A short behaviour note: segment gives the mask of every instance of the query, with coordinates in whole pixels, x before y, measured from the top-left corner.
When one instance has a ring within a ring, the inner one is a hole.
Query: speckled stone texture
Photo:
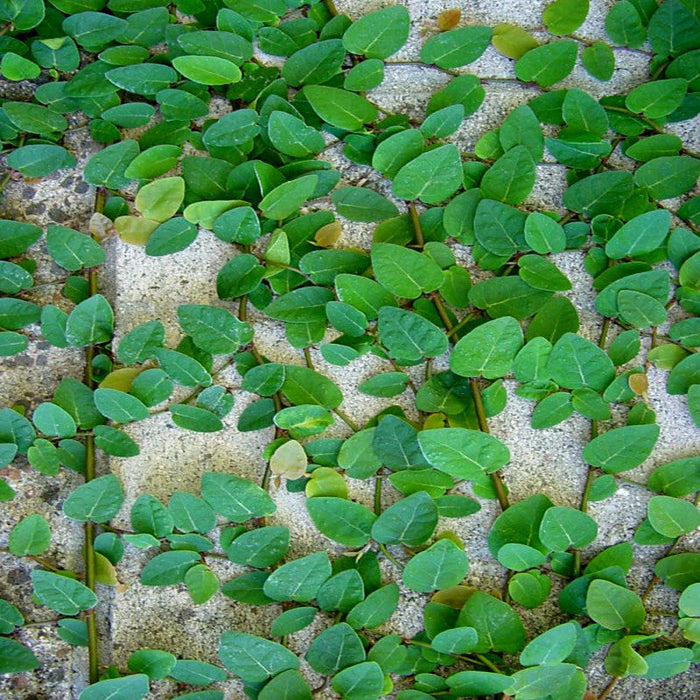
[[[138,576],[149,554],[129,546],[119,570],[120,587],[99,589],[102,662],[124,667],[129,654],[142,647],[162,648],[182,657],[217,662],[218,635],[229,629],[266,635],[279,608],[240,606],[219,594],[204,606],[193,606],[183,586],[156,588],[140,586]],[[219,434],[201,434],[181,430],[162,413],[127,429],[142,448],[139,457],[106,460],[98,469],[115,473],[125,486],[126,502],[114,524],[127,527],[129,507],[140,493],[149,492],[166,502],[175,490],[196,490],[203,471],[230,472],[259,481],[264,471],[263,450],[272,437],[272,430],[241,434],[235,428],[239,414],[255,397],[237,389],[242,378],[230,367],[220,377],[236,396],[236,405]],[[204,230],[186,251],[163,258],[148,258],[142,250],[110,239],[99,285],[115,307],[117,338],[145,320],[159,318],[166,326],[171,347],[179,338],[175,312],[180,303],[218,304],[214,282],[218,270],[235,251]],[[413,20],[408,44],[389,60],[384,83],[369,96],[387,110],[422,119],[429,96],[450,79],[443,72],[415,64],[423,37],[431,34],[440,11],[461,7],[465,24],[516,23],[543,38],[542,11],[548,2],[527,0],[336,0],[337,9],[353,18],[391,4],[406,4]],[[514,501],[543,492],[558,505],[577,505],[587,475],[580,453],[589,438],[589,423],[576,416],[551,429],[536,431],[528,427],[533,404],[514,396],[514,385],[507,381],[508,406],[490,422],[492,433],[507,444],[513,457],[503,474]],[[72,133],[70,146],[80,160],[77,169],[53,174],[40,183],[12,179],[5,188],[0,215],[43,225],[59,223],[85,230],[92,211],[94,192],[80,179],[80,167],[95,148],[82,128]],[[60,517],[61,502],[80,479],[73,474],[45,477],[20,464],[2,473],[22,496],[0,510],[0,546],[4,546],[9,528],[27,513],[39,512],[50,519],[55,537],[47,556],[61,566],[80,569],[81,529]],[[44,663],[37,672],[0,679],[0,696],[18,700],[76,698],[86,683],[86,653],[57,639],[51,626],[36,626],[20,633]],[[25,354],[0,362],[0,391],[3,406],[18,402],[30,407],[49,397],[62,376],[82,376],[84,359],[79,351],[55,349],[36,339]],[[514,81],[513,63],[490,48],[478,61],[460,70],[485,78],[486,99],[480,111],[466,118],[453,140],[465,151],[471,151],[478,138],[539,92]],[[653,458],[625,476],[640,481],[659,463],[697,453],[700,443],[683,398],[665,394],[665,373],[650,369],[649,399],[662,430]],[[357,384],[390,366],[370,354],[342,368],[326,364],[318,351],[311,349],[314,366],[337,382],[344,394],[343,410],[360,424],[393,402],[413,411],[409,394],[393,399],[372,398],[356,391]],[[610,544],[629,539],[645,513],[649,492],[625,483],[611,499],[589,506],[600,527],[598,539],[583,553],[584,560]],[[460,521],[441,521],[439,531],[452,529],[463,539],[472,564],[466,582],[487,591],[502,586],[505,572],[487,552],[485,535],[498,510],[495,502],[484,502],[480,513]],[[316,532],[306,514],[303,495],[272,487],[278,510],[269,522],[288,525],[292,531],[291,558],[325,547],[334,558],[343,550]],[[647,79],[648,56],[641,52],[615,49],[617,68],[611,81],[600,84],[579,67],[557,87],[580,87],[600,96],[625,92]],[[689,672],[673,679],[657,681],[626,679],[608,696],[611,700],[659,700],[699,697],[698,677]],[[575,287],[568,295],[579,308],[584,336],[597,339],[601,320],[594,311],[591,283],[578,252],[565,252],[554,259]],[[28,564],[0,553],[0,595],[19,605],[29,620],[51,619],[54,613],[31,603]],[[303,357],[286,343],[283,326],[252,312],[257,350],[273,361],[303,364]],[[560,210],[566,170],[549,161],[538,166],[538,181],[524,208]],[[419,631],[426,597],[403,589],[400,607],[382,630],[410,635]],[[337,146],[325,154],[341,171],[344,184],[364,183],[390,196],[390,184],[371,169],[346,161]],[[531,637],[563,619],[553,597],[534,611],[519,609]],[[629,579],[637,591],[647,586],[659,548],[635,546],[635,563]],[[582,39],[606,39],[602,22],[612,0],[594,0],[587,21],[575,34]],[[343,221],[342,245],[369,247],[373,226]],[[659,585],[650,599],[652,608],[676,610],[677,594]],[[303,653],[310,637],[330,622],[318,619],[312,627],[289,638],[290,649]],[[63,275],[37,243],[41,263],[37,277],[42,283]],[[696,122],[670,125],[696,151],[700,137]],[[370,484],[349,479],[351,497],[370,505]],[[601,656],[589,671],[591,689],[598,692],[606,682]],[[170,698],[186,689],[166,681],[154,683],[154,698]],[[240,685],[233,681],[222,684],[227,700],[244,698]],[[217,572],[226,581],[241,569],[223,560]],[[0,84],[3,96],[26,93],[31,86]],[[348,436],[348,428],[339,421],[327,431],[330,436]],[[461,264],[470,263],[468,250],[458,244],[454,250]],[[685,537],[678,551],[697,548],[698,538]],[[386,579],[397,577],[398,571],[388,561],[382,564]],[[386,506],[398,496],[388,487],[383,496]],[[319,680],[302,661],[302,669],[314,685]],[[417,382],[422,379],[422,367],[409,370]],[[447,357],[436,359],[435,368],[447,368]],[[73,116],[75,128],[87,122]],[[631,165],[620,156],[618,167]],[[327,691],[316,698],[335,697]],[[321,201],[312,208],[328,208]]]

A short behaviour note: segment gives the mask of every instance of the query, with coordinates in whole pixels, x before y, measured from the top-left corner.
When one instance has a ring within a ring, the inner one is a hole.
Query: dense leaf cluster
[[[385,64],[407,41],[411,27],[405,7],[389,6],[352,21],[329,2],[273,0],[0,0],[0,72],[6,81],[37,81],[32,99],[2,102],[0,132],[11,176],[42,177],[77,164],[67,145],[68,122],[87,123],[92,139],[104,145],[84,166],[83,176],[99,193],[88,231],[0,220],[0,356],[22,354],[37,334],[54,346],[86,349],[86,381],[65,378],[28,416],[16,406],[0,409],[0,466],[25,462],[48,476],[68,468],[86,477],[62,504],[65,517],[85,523],[85,575],[64,570],[42,558],[51,543],[51,527],[36,513],[13,525],[7,551],[37,563],[31,575],[35,600],[58,613],[57,635],[90,651],[90,683],[80,700],[145,698],[153,681],[168,678],[200,689],[179,697],[220,700],[224,693],[208,686],[237,677],[250,698],[308,700],[313,692],[285,638],[324,620],[302,654],[306,664],[345,700],[456,698],[503,693],[519,700],[584,698],[589,659],[605,647],[605,669],[615,680],[627,676],[666,678],[686,671],[700,653],[700,554],[675,551],[682,537],[699,527],[700,457],[690,456],[658,465],[643,484],[653,493],[634,543],[661,548],[650,587],[638,592],[627,582],[634,547],[623,541],[590,556],[581,553],[599,533],[587,505],[614,495],[622,474],[647,461],[661,434],[646,394],[649,364],[668,371],[667,392],[687,395],[690,415],[700,426],[700,198],[693,196],[700,160],[665,126],[695,117],[700,109],[700,19],[696,0],[623,0],[612,6],[604,24],[611,43],[572,37],[588,15],[588,1],[554,0],[542,18],[551,36],[543,44],[518,25],[468,26],[449,10],[421,45],[420,61],[449,76],[420,119],[387,113],[366,94],[383,82]],[[145,647],[130,654],[127,668],[100,668],[94,619],[95,583],[117,585],[119,562],[136,548],[149,552],[139,579],[144,586],[184,585],[196,605],[220,593],[242,605],[278,607],[268,638],[230,630],[219,639],[220,666]],[[128,425],[165,411],[176,426],[198,432],[220,431],[236,400],[223,371],[234,364],[243,390],[258,396],[237,419],[238,432],[274,429],[261,486],[233,474],[204,472],[198,493],[178,491],[165,503],[145,492],[130,507],[130,531],[109,525],[126,500],[116,475],[95,475],[95,452],[126,458],[140,453]],[[184,304],[176,308],[182,339],[174,348],[160,320],[146,321],[114,340],[114,313],[96,280],[108,234],[158,257],[185,250],[200,236],[216,235],[233,253],[215,274],[219,305]],[[487,426],[507,405],[506,380],[518,396],[533,402],[532,428],[551,428],[576,413],[591,422],[591,439],[581,453],[589,475],[579,509],[555,504],[541,493],[512,504],[501,474],[512,454]],[[540,95],[514,110],[464,154],[450,138],[487,95],[479,77],[460,71],[491,47],[513,61],[515,79],[541,87]],[[465,519],[481,508],[479,499],[497,499],[502,509],[487,535],[490,553],[509,573],[503,594],[465,585],[470,560],[460,537],[448,530],[436,535],[439,519]],[[341,389],[311,364],[311,345],[329,365],[345,366],[370,353],[386,361],[387,370],[359,384],[360,393],[380,397],[411,396],[415,412],[392,405],[361,426],[344,413]],[[580,63],[592,78],[607,82],[615,70],[615,47],[650,47],[650,80],[627,93],[597,99],[581,89],[551,89]],[[289,559],[290,530],[266,520],[277,508],[268,491],[272,477],[291,492],[304,492],[307,513],[319,532],[339,547]],[[579,316],[557,254],[581,250],[603,322],[598,343],[579,334]],[[17,606],[0,599],[0,674],[31,671],[39,661],[15,636],[25,620]],[[271,362],[257,351],[248,309],[284,325],[289,345],[303,351],[307,366]],[[566,213],[523,209],[544,159],[567,167]],[[392,198],[360,185],[344,185],[323,152],[341,143],[345,158],[378,171],[390,184]],[[60,304],[36,303],[33,252],[39,240],[64,274]],[[422,631],[409,638],[382,632],[401,601],[399,585],[425,597]],[[646,598],[657,583],[680,591],[676,631],[665,637],[647,618]],[[570,619],[528,640],[520,613],[551,598],[554,578],[558,607]],[[375,224],[370,251],[342,247],[340,219]],[[374,507],[350,499],[347,478],[373,482]],[[222,581],[213,559],[226,559],[245,571]],[[345,440],[323,436],[337,419],[352,433]],[[397,581],[382,580],[381,558],[396,566]],[[471,270],[458,262],[457,247],[474,259]],[[383,509],[382,488],[398,497]],[[16,496],[0,479],[0,499]],[[267,66],[260,52],[284,59]],[[423,382],[409,368],[424,365]]]

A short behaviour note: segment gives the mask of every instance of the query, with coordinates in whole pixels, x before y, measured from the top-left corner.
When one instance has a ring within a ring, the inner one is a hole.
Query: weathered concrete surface
[[[129,654],[141,647],[163,648],[183,657],[215,662],[219,633],[231,629],[266,634],[278,609],[242,607],[218,594],[205,606],[193,607],[183,587],[150,588],[139,585],[137,576],[149,555],[128,545],[126,556],[119,568],[120,588],[100,590],[104,661],[124,667]],[[241,377],[230,367],[221,376],[236,396],[236,405],[222,433],[206,435],[180,430],[163,413],[128,429],[142,448],[139,457],[111,460],[101,468],[113,470],[123,483],[128,500],[114,524],[128,528],[128,508],[144,490],[166,501],[175,490],[196,488],[202,471],[226,471],[258,480],[264,472],[263,450],[273,435],[271,430],[240,434],[235,428],[238,415],[254,397],[238,390]],[[142,321],[158,317],[166,324],[171,346],[179,339],[175,313],[178,303],[217,303],[214,282],[218,270],[235,251],[204,230],[190,249],[165,258],[148,258],[143,251],[112,239],[102,277],[103,290],[115,306],[117,338]],[[516,397],[508,381],[508,407],[489,422],[493,433],[509,446],[513,459],[503,472],[514,501],[542,491],[558,505],[576,505],[587,473],[580,452],[589,438],[589,422],[575,416],[550,430],[534,431],[528,427],[533,404]],[[54,222],[85,229],[92,208],[92,193],[80,179],[78,170],[53,176],[48,184],[8,183],[2,215],[44,224]],[[0,681],[0,691],[13,698],[74,698],[85,684],[85,653],[56,640],[52,629],[32,628],[24,636],[46,663],[38,672]],[[513,0],[408,0],[413,26],[409,43],[390,62],[416,61],[421,43],[442,10],[461,7],[465,23],[514,22],[541,35],[541,15],[547,1]],[[2,532],[35,508],[52,519],[56,535],[49,555],[67,567],[80,567],[80,530],[59,518],[61,501],[79,479],[51,478],[22,469],[8,475],[20,493],[29,495],[3,509]],[[470,151],[482,133],[499,125],[510,111],[538,93],[513,81],[513,63],[489,48],[482,58],[462,70],[487,78],[485,105],[465,121],[454,139],[463,151]],[[0,377],[3,404],[24,400],[29,406],[49,396],[67,368],[76,377],[82,373],[80,353],[48,350],[37,342],[25,360],[15,360]],[[662,429],[653,458],[626,476],[641,482],[656,464],[698,452],[698,435],[688,415],[684,397],[669,397],[664,390],[665,373],[650,369],[649,399]],[[441,71],[414,65],[388,66],[384,83],[370,97],[388,110],[421,119],[429,96],[449,79]],[[390,367],[374,356],[365,356],[343,369],[326,364],[317,349],[311,352],[315,366],[338,383],[346,397],[342,409],[360,424],[393,402],[411,411],[411,396],[382,399],[359,394],[358,383]],[[611,499],[589,506],[600,527],[599,538],[583,553],[586,558],[608,545],[629,539],[645,513],[648,491],[625,483]],[[503,584],[504,571],[489,555],[484,536],[498,510],[494,502],[484,502],[481,512],[462,521],[441,521],[439,532],[450,528],[461,535],[472,563],[467,583],[489,590]],[[323,546],[335,557],[343,550],[316,532],[306,514],[303,495],[272,488],[279,509],[270,522],[288,525],[292,531],[291,557],[298,557]],[[600,96],[628,90],[646,79],[648,56],[641,52],[616,49],[617,69],[612,81],[600,84],[578,67],[560,87],[582,87]],[[695,697],[700,691],[697,678],[690,672],[667,681],[625,679],[608,697],[614,700]],[[560,254],[555,260],[575,286],[568,294],[580,310],[583,334],[592,339],[598,337],[600,320],[594,311],[591,284],[578,252]],[[253,313],[256,347],[274,361],[304,363],[301,354],[286,343],[282,326]],[[28,568],[1,554],[0,579],[7,580],[8,599],[21,605],[29,619],[46,619],[47,610],[29,605]],[[563,167],[545,163],[538,167],[538,183],[524,207],[560,209],[565,182]],[[401,607],[383,629],[411,635],[419,630],[425,597],[403,589]],[[390,186],[374,170],[344,160],[338,147],[326,155],[341,171],[344,184],[356,184],[367,177],[367,184],[390,196]],[[629,578],[634,588],[643,591],[662,548],[636,546],[636,567]],[[561,619],[554,597],[535,611],[519,610],[532,636]],[[597,0],[577,36],[587,39],[604,38],[603,19],[612,2]],[[369,247],[373,227],[343,220],[343,245]],[[336,0],[336,6],[354,17],[393,3],[388,0]],[[655,609],[675,610],[677,595],[660,585],[650,599]],[[318,620],[311,629],[289,637],[290,648],[303,653],[310,635],[329,623]],[[366,483],[349,479],[352,497],[369,505],[372,497]],[[697,123],[669,127],[697,148]],[[168,698],[184,690],[171,682],[154,683],[155,697]],[[599,691],[606,681],[600,658],[591,671],[591,689]],[[225,581],[241,571],[235,565],[222,561],[217,571]],[[243,698],[239,683],[222,683],[228,700]],[[336,437],[349,434],[348,428],[338,421],[327,433]],[[471,259],[466,249],[456,245],[457,258],[465,265]],[[395,578],[398,572],[390,563],[384,563],[385,578]],[[697,539],[684,538],[681,550],[698,546]],[[85,155],[91,146],[77,142],[75,153]],[[397,495],[386,487],[383,501],[388,505]],[[422,378],[422,367],[410,370],[416,380]],[[446,368],[446,358],[437,358],[435,368]],[[26,187],[37,188],[38,196],[30,197]],[[313,684],[319,679],[303,664]]]

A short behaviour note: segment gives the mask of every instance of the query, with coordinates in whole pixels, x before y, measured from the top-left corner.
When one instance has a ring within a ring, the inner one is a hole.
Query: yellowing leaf
[[[114,226],[120,239],[126,243],[134,245],[145,245],[150,236],[160,224],[160,222],[147,218],[138,217],[129,215],[117,217],[114,222]]]
[[[493,33],[492,44],[496,51],[509,58],[514,59],[518,59],[530,50],[538,46],[538,42],[530,33],[518,26],[508,23],[502,23],[494,27]]]
[[[99,387],[113,389],[125,392],[128,392],[134,379],[141,373],[142,368],[138,368],[124,367],[111,372],[100,382]]]
[[[161,222],[165,221],[175,214],[184,200],[185,188],[185,182],[182,177],[174,176],[153,181],[140,189],[135,198],[135,207],[145,217]]]
[[[304,450],[300,443],[295,440],[290,440],[279,447],[272,456],[270,460],[270,466],[272,473],[278,476],[283,476],[289,479],[296,479],[302,477],[306,472],[308,460]]]
[[[325,248],[333,247],[338,241],[342,232],[342,227],[339,221],[336,220],[319,228],[315,235],[315,240],[318,245]]]

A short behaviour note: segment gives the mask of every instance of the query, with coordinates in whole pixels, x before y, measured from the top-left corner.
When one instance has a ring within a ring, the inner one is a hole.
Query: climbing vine
[[[700,651],[700,557],[683,540],[699,526],[700,457],[683,456],[655,467],[642,482],[624,476],[651,457],[661,432],[647,394],[649,366],[668,371],[667,393],[686,396],[691,419],[700,426],[700,198],[694,196],[700,159],[672,128],[699,113],[700,12],[696,0],[622,0],[611,7],[604,24],[610,43],[576,36],[589,12],[588,0],[554,0],[543,12],[546,40],[514,24],[472,25],[454,8],[425,28],[418,65],[445,74],[446,83],[429,98],[423,119],[387,111],[371,97],[406,42],[412,26],[407,8],[394,4],[352,20],[327,0],[0,0],[0,74],[9,83],[34,86],[1,102],[0,123],[6,178],[42,178],[77,165],[68,134],[84,128],[102,148],[87,160],[81,175],[95,190],[94,214],[85,230],[0,220],[0,356],[20,356],[34,340],[85,351],[84,381],[64,376],[46,402],[0,409],[0,465],[36,470],[50,479],[65,469],[85,477],[63,502],[64,517],[84,524],[81,571],[46,557],[53,535],[44,516],[34,513],[12,523],[2,555],[28,560],[35,600],[59,616],[44,622],[68,643],[88,648],[87,684],[79,700],[144,698],[161,678],[196,688],[177,697],[222,700],[224,683],[237,679],[247,698],[444,699],[495,695],[523,700],[589,698],[587,671],[597,653],[610,677],[601,699],[624,677],[668,678],[688,670]],[[274,606],[276,616],[266,637],[230,629],[219,638],[219,665],[148,647],[133,651],[122,669],[99,656],[100,596],[139,549],[149,556],[139,576],[143,586],[184,586],[197,606],[221,595],[242,606]],[[219,432],[241,392],[256,395],[236,420],[239,433],[266,431],[265,470],[257,484],[236,474],[203,470],[199,490],[172,492],[167,503],[142,492],[129,508],[129,530],[114,523],[126,500],[119,477],[100,468],[103,456],[128,459],[140,453],[130,426],[165,412],[175,426],[196,432]],[[114,333],[114,309],[100,289],[106,242],[114,236],[156,258],[187,250],[198,238],[214,236],[231,248],[213,281],[220,304],[179,304],[177,345],[157,318]],[[590,421],[590,438],[580,456],[589,467],[578,509],[557,504],[541,493],[514,502],[508,490],[510,450],[488,427],[509,401],[507,387],[533,404],[531,427],[544,431],[576,415]],[[485,100],[488,82],[462,69],[493,49],[512,61],[513,80],[539,92],[475,142],[473,152],[459,151],[454,134]],[[595,549],[598,525],[588,508],[628,481],[649,491],[648,510],[632,539]],[[446,522],[467,519],[492,500],[500,511],[484,538],[504,573],[504,587],[478,591],[468,583],[469,550]],[[394,404],[359,423],[323,366],[352,366],[370,354],[381,359],[385,370],[359,383],[358,392],[377,398],[409,397],[410,411]],[[597,98],[578,88],[556,89],[579,63],[593,80],[610,81],[619,57],[614,45],[649,57],[649,78],[628,93]],[[30,673],[40,661],[21,637],[26,611],[10,591],[0,603],[0,673]],[[273,521],[279,489],[304,495],[304,508],[326,545],[302,557],[289,558],[290,529]],[[595,297],[599,334],[595,342],[582,335],[571,281],[557,263],[564,251],[580,251]],[[558,211],[534,211],[527,205],[543,163],[566,166],[567,188]],[[299,363],[272,362],[255,343],[256,320],[281,323]],[[386,624],[407,592],[422,599],[422,630],[410,636],[388,633]],[[341,173],[325,157],[333,149],[385,182],[383,191],[341,183]],[[656,585],[680,592],[672,628],[661,625],[648,600]],[[561,615],[534,638],[523,625],[523,612],[555,599]],[[641,590],[627,577],[640,546],[658,550],[653,576]],[[348,221],[373,224],[371,249],[350,248],[342,236]],[[60,277],[36,284],[37,259],[48,253]],[[293,636],[321,621],[322,628],[301,651]],[[353,498],[355,479],[374,489],[372,504]],[[8,479],[0,479],[0,499],[21,498]],[[242,567],[243,573],[223,579],[221,561]],[[339,422],[346,438],[323,436]],[[47,285],[62,292],[42,303]]]

